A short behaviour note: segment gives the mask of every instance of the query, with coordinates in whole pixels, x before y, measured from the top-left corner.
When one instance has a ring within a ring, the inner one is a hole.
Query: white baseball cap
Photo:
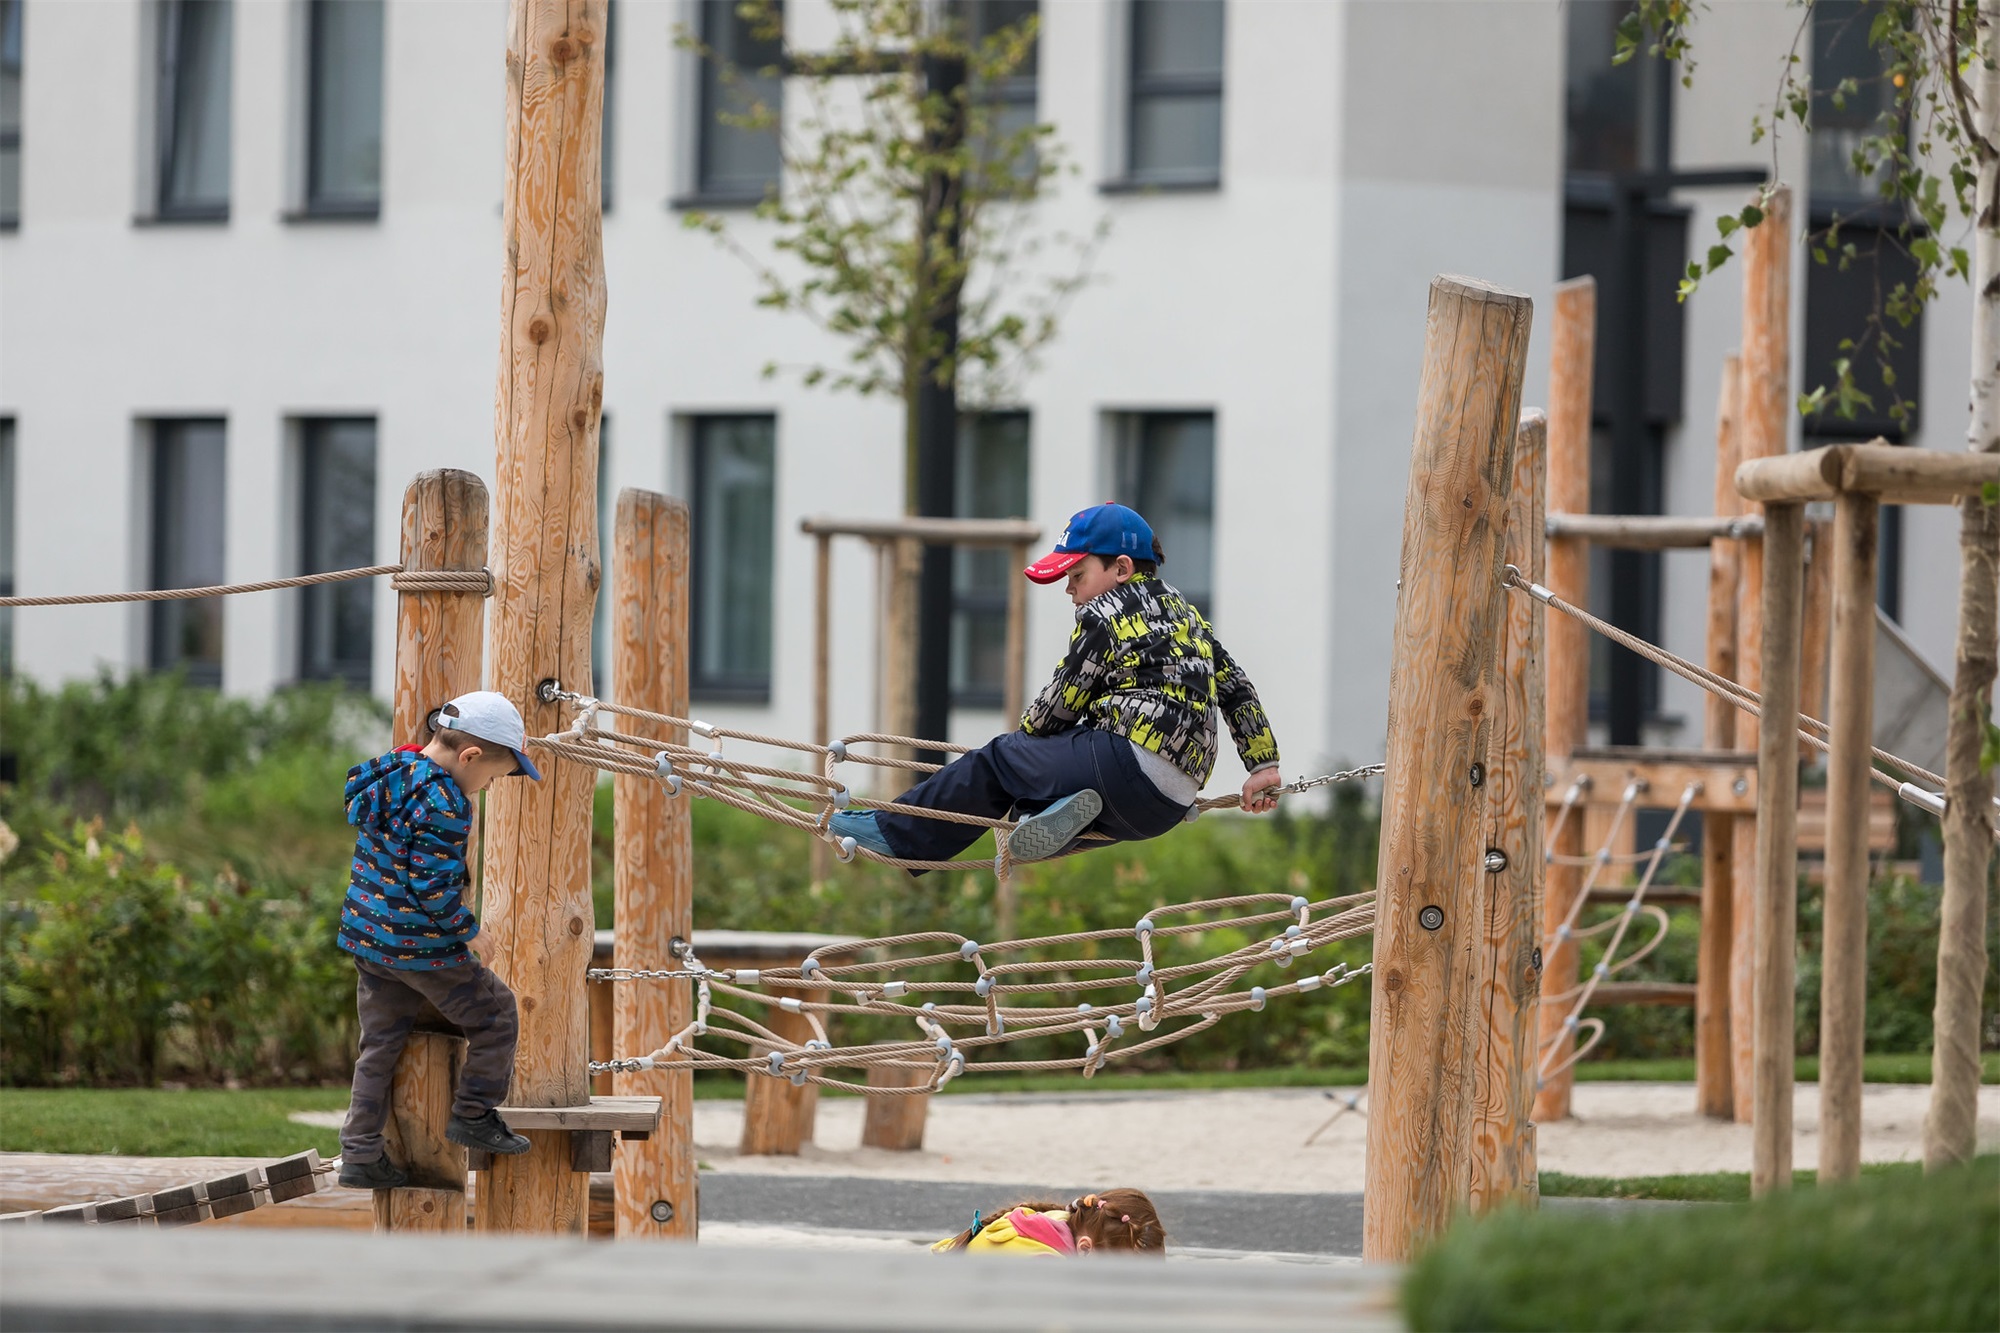
[[[522,717],[515,705],[502,694],[492,691],[475,691],[453,698],[445,707],[456,709],[457,715],[451,716],[440,710],[433,719],[437,728],[459,732],[474,738],[506,747],[515,756],[522,774],[539,781],[542,775],[525,753],[525,729]]]

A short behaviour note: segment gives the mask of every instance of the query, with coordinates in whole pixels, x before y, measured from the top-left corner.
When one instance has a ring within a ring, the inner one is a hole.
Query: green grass
[[[1658,1176],[1618,1178],[1583,1176],[1545,1171],[1540,1174],[1540,1190],[1543,1197],[1575,1197],[1723,1203],[1740,1203],[1750,1201],[1750,1174],[1741,1172],[1684,1173]],[[1921,1175],[1921,1165],[1913,1162],[1863,1164],[1862,1175]],[[1810,1169],[1794,1169],[1794,1189],[1816,1188],[1817,1171]]]
[[[348,1102],[348,1089],[342,1088],[243,1090],[65,1089],[0,1089],[0,1151],[55,1153],[93,1153],[144,1156],[284,1156],[313,1147],[329,1157],[338,1153],[337,1132],[289,1122],[287,1116],[294,1111],[342,1109]]]
[[[1914,1169],[1874,1173],[1849,1186],[1792,1191],[1740,1208],[1581,1215],[1567,1211],[1514,1214],[1459,1225],[1419,1259],[1403,1282],[1403,1314],[1415,1330],[1869,1329],[1990,1330],[2000,1326],[2000,1157],[1985,1157],[1972,1166],[1927,1176]]]

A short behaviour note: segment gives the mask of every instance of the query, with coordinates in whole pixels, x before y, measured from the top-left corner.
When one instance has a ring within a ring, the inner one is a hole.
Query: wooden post
[[[601,241],[600,176],[605,0],[512,1],[509,23],[502,342],[496,412],[497,458],[496,584],[487,679],[521,709],[530,737],[557,731],[566,715],[536,694],[542,680],[588,688],[592,609],[600,578],[596,499],[605,291]],[[585,765],[551,762],[543,782],[502,779],[490,793],[483,908],[487,959],[518,996],[520,1036],[510,1104],[531,1107],[577,1106],[587,1100],[588,1015],[582,979],[593,941],[588,849],[595,774]],[[480,1231],[583,1232],[587,1217],[587,1174],[573,1170],[567,1132],[531,1130],[532,1150],[521,1156],[496,1158],[481,1185],[477,1221]]]
[[[597,1061],[610,1060],[618,1051],[614,1018],[615,998],[608,986],[592,985],[586,988],[590,1033],[590,1060]],[[610,1073],[593,1073],[590,1079],[590,1088],[593,1095],[612,1095],[613,1077]]]
[[[1866,978],[1866,943],[1868,878],[1867,811],[1870,789],[1878,521],[1879,503],[1872,494],[1848,493],[1838,496],[1831,540],[1814,555],[1832,568],[1832,665],[1825,860],[1823,965],[1821,995],[1819,1179],[1823,1182],[1852,1180],[1859,1171]]]
[[[1764,202],[1766,219],[1746,233],[1743,252],[1744,282],[1742,376],[1740,404],[1740,459],[1746,461],[1785,453],[1791,406],[1789,385],[1790,269],[1792,202],[1789,187],[1778,186]],[[1753,1000],[1756,950],[1755,889],[1735,894],[1731,962],[1731,1008],[1734,1110],[1738,1122],[1750,1121],[1753,1113],[1755,1012]],[[1740,551],[1737,657],[1740,683],[1753,690],[1761,689],[1765,627],[1763,615],[1764,539],[1746,538]],[[1735,838],[1734,882],[1738,886],[1758,885],[1756,838]],[[1745,714],[1736,719],[1736,748],[1760,749],[1758,720]]]
[[[1802,587],[1803,506],[1797,502],[1765,505],[1762,674],[1764,716],[1772,722],[1760,730],[1754,924],[1752,1191],[1757,1197],[1790,1187],[1792,1167],[1794,1059],[1798,750],[1794,727],[1785,722],[1797,715]]]
[[[861,1146],[892,1151],[918,1151],[922,1148],[929,1096],[905,1095],[867,1097]],[[928,1081],[931,1071],[878,1064],[868,1067],[867,1083],[871,1087],[890,1088],[920,1086]]]
[[[1711,810],[1703,815],[1703,876],[1698,949],[1695,1041],[1697,1110],[1702,1115],[1726,1120],[1734,1117],[1730,1005],[1736,815]],[[1740,546],[1734,539],[1711,542],[1706,631],[1706,669],[1734,680],[1739,666],[1736,641]],[[1732,354],[1724,362],[1718,408],[1714,504],[1717,517],[1740,514],[1744,506],[1732,483],[1740,452],[1739,425],[1741,381],[1741,357]],[[1738,709],[1715,694],[1705,694],[1704,743],[1712,751],[1728,751],[1736,745]]]
[[[1463,277],[1439,277],[1432,282],[1402,546],[1390,698],[1371,1005],[1370,1085],[1363,1255],[1373,1261],[1405,1261],[1468,1203],[1478,953],[1483,937],[1487,786],[1477,769],[1488,757],[1506,622],[1502,578],[1513,451],[1532,309],[1529,298]]]
[[[685,718],[689,704],[689,515],[686,503],[647,491],[626,488],[618,496],[614,533],[614,671],[623,704]],[[670,941],[693,937],[691,811],[653,778],[621,773],[614,778],[614,913],[617,966],[656,969],[676,967]],[[621,1072],[614,1076],[614,1095],[661,1097],[661,1125],[648,1140],[621,1142],[613,1159],[616,1236],[694,1240],[698,1228],[696,1171],[692,1140],[692,1073],[684,1069]],[[621,1055],[644,1055],[665,1045],[693,1016],[692,990],[686,982],[621,984],[614,989],[614,1049]],[[661,736],[667,743],[686,744],[686,731],[672,728]]]
[[[1475,1213],[1539,1197],[1532,1109],[1536,1091],[1540,970],[1533,961],[1541,942],[1544,802],[1541,747],[1544,727],[1543,605],[1529,596],[1510,594],[1506,606],[1505,662],[1492,721],[1487,845],[1507,855],[1505,870],[1488,875],[1477,993],[1480,1048],[1476,1060],[1469,1204]],[[1523,413],[1516,436],[1512,487],[1508,499],[1506,561],[1540,584],[1545,573],[1544,506],[1547,418],[1532,408]]]
[[[1802,603],[1800,712],[1824,720],[1828,719],[1830,645],[1838,561],[1835,549],[1834,523],[1824,519],[1809,519],[1806,524],[1806,550]],[[1801,762],[1811,767],[1819,761],[1819,752],[1801,736],[1799,743]]]
[[[795,1086],[786,1079],[753,1072],[747,1076],[743,1127],[739,1145],[740,1155],[797,1155],[805,1143],[811,1141],[819,1089],[814,1085]],[[772,1007],[757,1019],[775,1035],[800,1045],[815,1035],[808,1017]],[[794,958],[771,966],[797,966],[802,959]]]
[[[1008,547],[1010,574],[1005,645],[1005,676],[1003,686],[1004,729],[1011,731],[1018,728],[1025,706],[1027,686],[1027,608],[1028,582],[1020,572],[1030,560],[1029,549],[1024,543]]]
[[[1547,512],[1588,513],[1590,506],[1590,452],[1596,285],[1585,276],[1558,284],[1554,291],[1550,391],[1547,436]],[[1544,728],[1544,757],[1553,764],[1588,743],[1589,643],[1585,627],[1566,616],[1547,617],[1545,640],[1547,691]],[[1547,865],[1544,880],[1542,995],[1557,994],[1576,986],[1579,949],[1570,941],[1547,947],[1557,925],[1566,918],[1584,879],[1581,868],[1569,865]],[[1588,606],[1589,548],[1582,540],[1563,538],[1547,542],[1546,586],[1573,605]],[[1568,1117],[1573,1075],[1567,1068],[1540,1085],[1532,1116],[1538,1124]],[[1541,1005],[1538,1042],[1543,1052],[1558,1044],[1566,1051],[1573,1040],[1562,1031],[1568,1005]],[[1574,809],[1549,848],[1558,855],[1580,855],[1584,847],[1585,809]]]
[[[815,744],[826,747],[831,739],[830,688],[831,656],[831,534],[821,533],[815,536],[815,568],[813,736]],[[814,884],[824,884],[832,867],[831,846],[822,838],[815,837],[812,844],[811,873]],[[832,765],[829,759],[823,768],[830,773]]]
[[[446,1035],[415,1032],[397,1064],[387,1134],[390,1158],[412,1172],[413,1188],[376,1192],[374,1203],[377,1229],[397,1231],[464,1231],[466,1152],[444,1138],[463,1044]],[[392,738],[397,745],[424,741],[428,711],[480,685],[484,597],[469,592],[401,592],[398,607]],[[449,469],[421,472],[405,490],[399,558],[407,570],[481,570],[487,565],[489,495],[483,482],[473,473]]]

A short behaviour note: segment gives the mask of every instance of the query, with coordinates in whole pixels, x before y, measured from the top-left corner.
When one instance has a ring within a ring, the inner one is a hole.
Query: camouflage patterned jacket
[[[1022,731],[1046,736],[1081,725],[1111,732],[1159,754],[1199,783],[1207,781],[1216,757],[1218,708],[1229,729],[1246,770],[1253,771],[1279,763],[1278,745],[1254,687],[1220,644],[1205,619],[1176,589],[1156,578],[1139,575],[1080,606],[1067,653],[1049,684],[1024,712]]]
[[[357,840],[337,940],[339,947],[382,966],[400,969],[429,969],[462,966],[471,960],[466,944],[478,934],[479,924],[464,899],[470,883],[466,857],[472,803],[449,773],[408,746],[350,769],[345,789],[347,821],[357,828]]]

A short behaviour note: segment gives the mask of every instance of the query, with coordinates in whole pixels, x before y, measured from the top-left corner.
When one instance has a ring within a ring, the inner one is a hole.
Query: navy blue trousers
[[[897,798],[900,803],[996,818],[1035,813],[1064,797],[1084,789],[1096,790],[1103,799],[1104,809],[1089,830],[1124,842],[1157,837],[1184,819],[1188,808],[1165,798],[1141,770],[1130,740],[1098,729],[1076,728],[1050,736],[1007,733],[964,755]],[[949,860],[977,840],[985,830],[978,826],[944,822],[879,810],[876,823],[898,857],[915,860]]]

